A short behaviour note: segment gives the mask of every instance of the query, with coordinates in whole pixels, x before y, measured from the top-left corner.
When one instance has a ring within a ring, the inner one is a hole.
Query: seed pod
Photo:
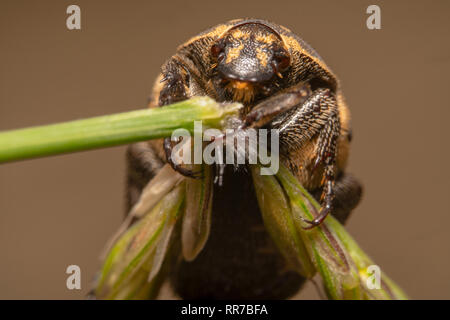
[[[185,194],[185,186],[184,181],[168,193],[139,221],[128,229],[116,242],[112,247],[104,263],[95,292],[97,298],[104,299],[131,299],[150,294],[155,286],[159,284],[161,280],[157,276],[168,250],[175,225],[182,213]]]

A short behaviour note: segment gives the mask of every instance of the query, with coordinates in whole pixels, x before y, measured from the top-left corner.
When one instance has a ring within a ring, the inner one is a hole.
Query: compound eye
[[[224,51],[224,44],[221,42],[220,42],[212,45],[211,50],[211,55],[215,58],[220,62],[224,57],[225,56]]]
[[[278,72],[283,71],[290,65],[290,56],[288,52],[284,49],[280,49],[276,51],[275,52],[273,58]]]

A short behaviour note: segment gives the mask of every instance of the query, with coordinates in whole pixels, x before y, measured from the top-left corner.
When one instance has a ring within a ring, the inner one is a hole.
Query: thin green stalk
[[[237,112],[240,108],[240,104],[223,105],[208,97],[194,97],[194,98],[162,108],[147,109],[97,117],[50,125],[0,132],[0,163],[85,150],[107,147],[170,136],[175,129],[182,128],[192,131],[195,120],[202,120],[204,126],[218,127],[221,120],[227,115]]]

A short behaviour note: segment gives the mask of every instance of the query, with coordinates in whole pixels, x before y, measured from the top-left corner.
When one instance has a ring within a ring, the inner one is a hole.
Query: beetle
[[[244,105],[241,117],[245,127],[260,125],[279,130],[281,160],[298,179],[301,184],[321,202],[322,208],[314,220],[309,221],[310,228],[320,224],[330,212],[343,223],[361,199],[362,187],[356,178],[345,172],[351,138],[350,114],[342,93],[338,79],[312,47],[285,27],[260,19],[237,19],[214,27],[190,39],[179,47],[174,55],[163,64],[161,74],[157,77],[149,101],[149,108],[161,107],[196,96],[208,96],[220,102],[238,101]],[[265,230],[251,180],[246,170],[233,170],[227,165],[223,173],[223,185],[214,185],[212,211],[211,232],[204,248],[192,262],[178,258],[170,273],[171,286],[175,294],[184,299],[208,298],[219,299],[284,299],[296,293],[306,279],[287,267],[284,259]],[[127,151],[128,174],[127,183],[127,212],[133,207],[147,184],[167,162],[172,168],[190,179],[199,179],[192,170],[174,163],[170,157],[173,145],[169,138],[132,144]]]

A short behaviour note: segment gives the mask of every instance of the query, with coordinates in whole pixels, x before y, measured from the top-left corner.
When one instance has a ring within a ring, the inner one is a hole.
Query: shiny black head
[[[290,56],[279,34],[271,28],[261,23],[252,22],[250,23],[243,23],[233,27],[224,34],[211,48],[211,54],[216,63],[215,67],[218,77],[227,84],[227,89],[232,92],[235,100],[246,101],[252,100],[258,88],[265,84],[269,83],[276,78],[282,78],[282,73],[290,66]]]

